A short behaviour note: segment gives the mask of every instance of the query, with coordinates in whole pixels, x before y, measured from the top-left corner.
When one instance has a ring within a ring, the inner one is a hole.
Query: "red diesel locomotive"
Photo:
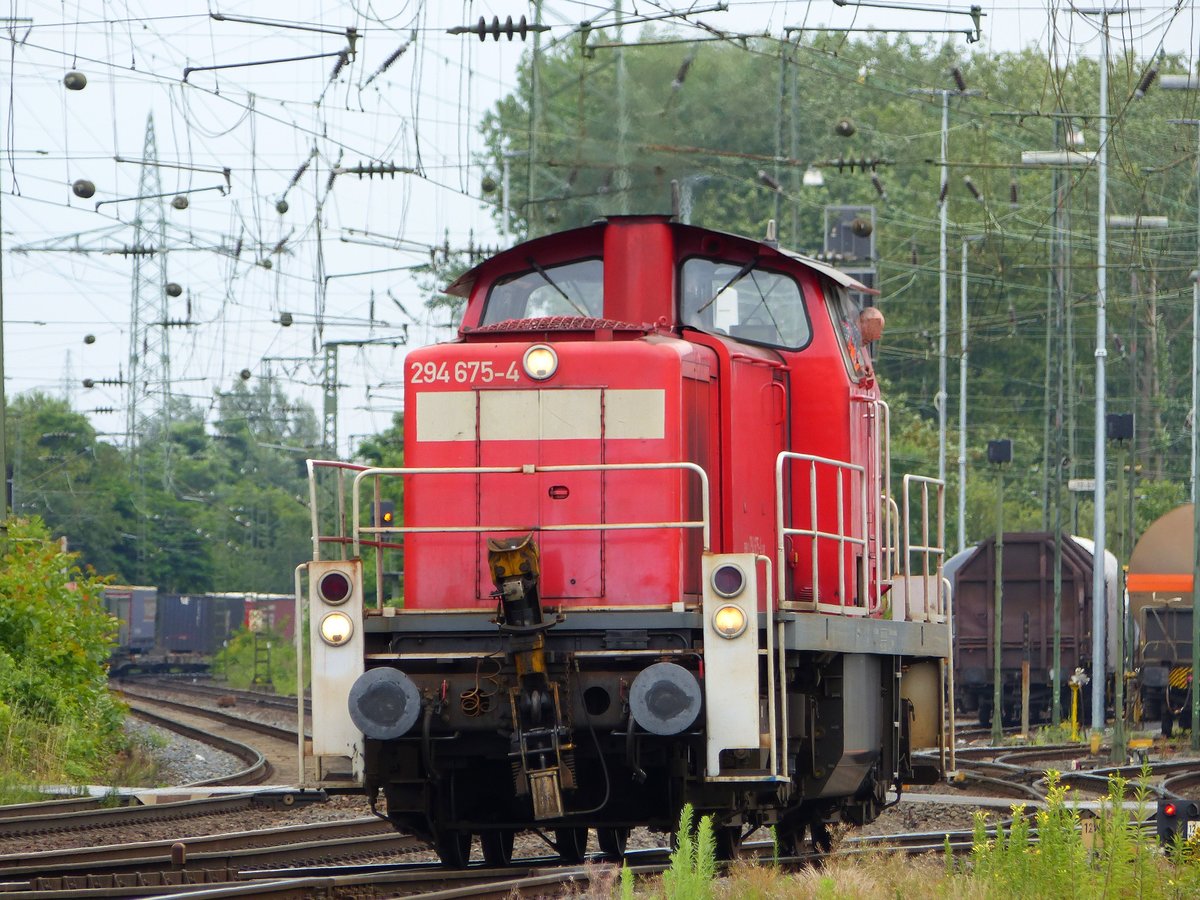
[[[405,362],[405,468],[373,469],[336,462],[310,461],[314,560],[297,569],[297,601],[308,604],[313,738],[300,752],[304,786],[364,791],[396,827],[430,839],[448,866],[465,866],[476,834],[487,863],[508,862],[516,831],[539,829],[565,859],[581,859],[593,828],[602,851],[618,855],[634,825],[671,831],[685,802],[713,817],[720,850],[731,855],[754,827],[773,824],[783,847],[827,844],[829,823],[872,821],[904,784],[937,780],[952,744],[945,701],[951,627],[942,589],[942,488],[935,480],[906,475],[899,503],[891,491],[886,408],[878,393],[860,322],[876,325],[849,297],[863,286],[832,268],[778,247],[653,216],[623,217],[532,240],[488,259],[448,288],[468,301],[457,341],[412,351]],[[379,500],[403,493],[402,522],[378,522]],[[403,568],[403,600],[387,599],[384,572]]]

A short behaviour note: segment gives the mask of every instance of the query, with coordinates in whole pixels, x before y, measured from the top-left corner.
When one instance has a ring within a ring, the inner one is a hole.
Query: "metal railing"
[[[945,555],[944,542],[944,519],[945,485],[941,480],[924,476],[904,475],[903,486],[904,564],[899,576],[905,580],[906,618],[913,621],[943,623],[947,621],[942,593],[943,569]],[[919,542],[914,542],[912,531],[912,495],[915,485],[919,491],[920,503],[920,529]],[[931,508],[930,497],[931,489],[936,493],[936,520],[934,528],[936,535],[931,537]],[[922,604],[919,611],[914,608],[912,599],[919,596]],[[914,576],[914,555],[919,562],[919,576]],[[935,537],[936,543],[930,542]]]
[[[867,615],[868,605],[860,596],[854,604],[846,591],[846,573],[851,559],[847,551],[859,550],[857,562],[862,590],[868,589],[868,540],[865,534],[867,521],[867,493],[864,467],[843,461],[806,454],[784,451],[777,456],[775,472],[778,598],[781,604],[788,599],[786,581],[786,545],[788,536],[806,537],[810,540],[813,595],[811,601],[791,600],[802,608],[848,615]],[[784,494],[785,468],[789,462],[807,463],[809,495],[808,528],[789,527],[784,520],[785,499]],[[822,603],[820,592],[820,548],[822,542],[831,542],[837,546],[838,594],[841,603]],[[817,478],[818,466],[832,471],[835,483],[836,501],[835,506],[836,530],[828,531],[819,527]],[[850,479],[850,502],[858,505],[864,536],[855,536],[849,533],[847,519],[846,482],[847,472]]]
[[[897,570],[896,559],[899,547],[899,520],[898,507],[891,491],[892,476],[890,434],[890,406],[884,401],[876,397],[873,402],[877,421],[875,436],[876,471],[881,473],[881,496],[877,531],[880,536],[878,574],[881,581],[888,581]]]
[[[408,534],[459,533],[619,531],[671,528],[700,531],[703,551],[711,550],[710,491],[707,473],[697,464],[689,462],[592,464],[540,466],[536,465],[477,467],[372,467],[334,461],[309,460],[310,501],[312,505],[313,559],[320,560],[322,546],[326,544],[340,545],[343,559],[348,547],[355,557],[360,557],[363,544],[380,549],[403,546],[399,544],[385,544],[381,538],[390,535],[403,536]],[[535,475],[539,473],[665,471],[692,472],[700,481],[700,518],[679,520],[602,522],[559,524],[522,523],[407,525],[363,525],[361,499],[363,482],[370,480],[374,483],[376,503],[380,498],[380,483],[382,478],[430,475]],[[322,534],[319,523],[317,473],[318,469],[333,469],[337,476],[336,533]],[[349,527],[346,518],[346,476],[351,473],[354,477],[350,486]],[[381,567],[377,567],[377,577],[381,577]]]

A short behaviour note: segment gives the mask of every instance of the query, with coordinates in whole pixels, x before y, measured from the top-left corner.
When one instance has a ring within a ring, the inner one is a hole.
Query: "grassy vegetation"
[[[671,867],[662,877],[662,886],[666,897],[678,900],[709,900],[713,895],[716,868],[715,855],[715,841],[711,816],[702,817],[698,827],[694,827],[694,810],[690,804],[685,804],[681,814],[678,830],[676,834],[677,846],[671,857]]]
[[[213,664],[213,676],[225,681],[232,687],[243,689],[261,685],[265,678],[277,694],[293,696],[296,692],[296,654],[292,640],[271,632],[260,633],[256,636],[247,630],[241,628],[229,640],[221,652],[217,654]]]
[[[1013,808],[1012,824],[989,835],[985,816],[977,815],[972,852],[959,859],[949,853],[915,858],[881,852],[870,855],[830,859],[824,867],[784,873],[769,861],[743,861],[717,876],[710,818],[705,816],[694,829],[692,807],[685,807],[670,870],[661,877],[635,884],[628,869],[622,871],[620,880],[603,882],[595,896],[676,900],[767,900],[790,898],[877,900],[881,898],[962,898],[969,900],[1031,900],[1114,898],[1121,900],[1178,900],[1200,897],[1200,844],[1177,844],[1165,854],[1154,835],[1140,826],[1153,809],[1144,779],[1134,785],[1119,777],[1110,778],[1108,795],[1096,816],[1094,834],[1086,839],[1080,828],[1082,815],[1052,771],[1047,805],[1030,819],[1021,805]],[[1139,802],[1137,810],[1127,811],[1122,803],[1129,797]],[[1033,826],[1037,828],[1037,843],[1029,843]]]
[[[157,731],[146,731],[133,736],[116,756],[109,784],[125,787],[152,787],[165,786],[162,778],[156,752],[167,745],[167,739]]]
[[[125,745],[121,707],[108,691],[105,667],[115,633],[115,622],[105,611],[102,599],[103,580],[77,567],[75,554],[64,553],[40,520],[11,519],[6,539],[0,546],[0,802],[27,801],[40,785],[107,782],[113,760]]]

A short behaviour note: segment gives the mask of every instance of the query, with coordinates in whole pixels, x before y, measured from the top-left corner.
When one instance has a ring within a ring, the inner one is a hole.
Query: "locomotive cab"
[[[950,638],[941,582],[941,484],[906,476],[902,505],[890,493],[886,415],[848,291],[863,287],[838,271],[759,242],[650,217],[624,217],[527,242],[482,263],[448,289],[468,300],[458,340],[410,352],[405,362],[405,468],[388,470],[312,460],[315,559],[297,574],[307,576],[312,652],[313,741],[301,762],[306,784],[357,788],[384,799],[389,820],[433,841],[448,865],[463,865],[475,834],[489,863],[506,862],[519,829],[546,830],[564,857],[580,856],[592,827],[606,852],[617,852],[634,825],[672,829],[685,802],[716,818],[718,839],[729,854],[758,825],[774,824],[786,844],[808,834],[820,845],[830,820],[870,821],[903,783],[936,778],[949,748],[943,676]],[[371,501],[403,492],[403,521],[384,526],[370,518]],[[402,604],[382,603],[382,573],[400,556],[405,574]],[[920,747],[941,751],[929,764],[912,755]]]

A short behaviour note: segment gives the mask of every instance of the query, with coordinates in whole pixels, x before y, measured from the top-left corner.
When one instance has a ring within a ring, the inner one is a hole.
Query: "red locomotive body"
[[[676,223],[664,217],[624,217],[528,242],[484,262],[449,288],[468,299],[458,341],[410,352],[405,364],[405,468],[388,470],[312,462],[314,503],[334,479],[353,524],[326,533],[314,508],[314,561],[309,564],[314,760],[301,760],[309,784],[349,784],[385,796],[391,821],[432,838],[447,864],[461,865],[475,833],[489,862],[506,861],[517,829],[550,828],[564,857],[579,856],[593,827],[605,851],[617,852],[632,825],[672,826],[684,801],[716,816],[721,847],[731,852],[752,827],[773,823],[786,843],[808,833],[820,845],[830,820],[869,821],[887,801],[887,788],[938,774],[912,763],[911,748],[943,745],[943,660],[949,656],[949,625],[941,607],[940,486],[928,479],[905,479],[923,501],[920,515],[899,510],[888,485],[887,421],[848,289],[862,287],[838,271],[763,243]],[[403,523],[383,526],[367,513],[392,479],[403,482]],[[379,604],[386,557],[403,551],[403,606]],[[363,557],[371,557],[379,588],[373,603],[364,596]],[[920,528],[899,553],[898,531]]]

